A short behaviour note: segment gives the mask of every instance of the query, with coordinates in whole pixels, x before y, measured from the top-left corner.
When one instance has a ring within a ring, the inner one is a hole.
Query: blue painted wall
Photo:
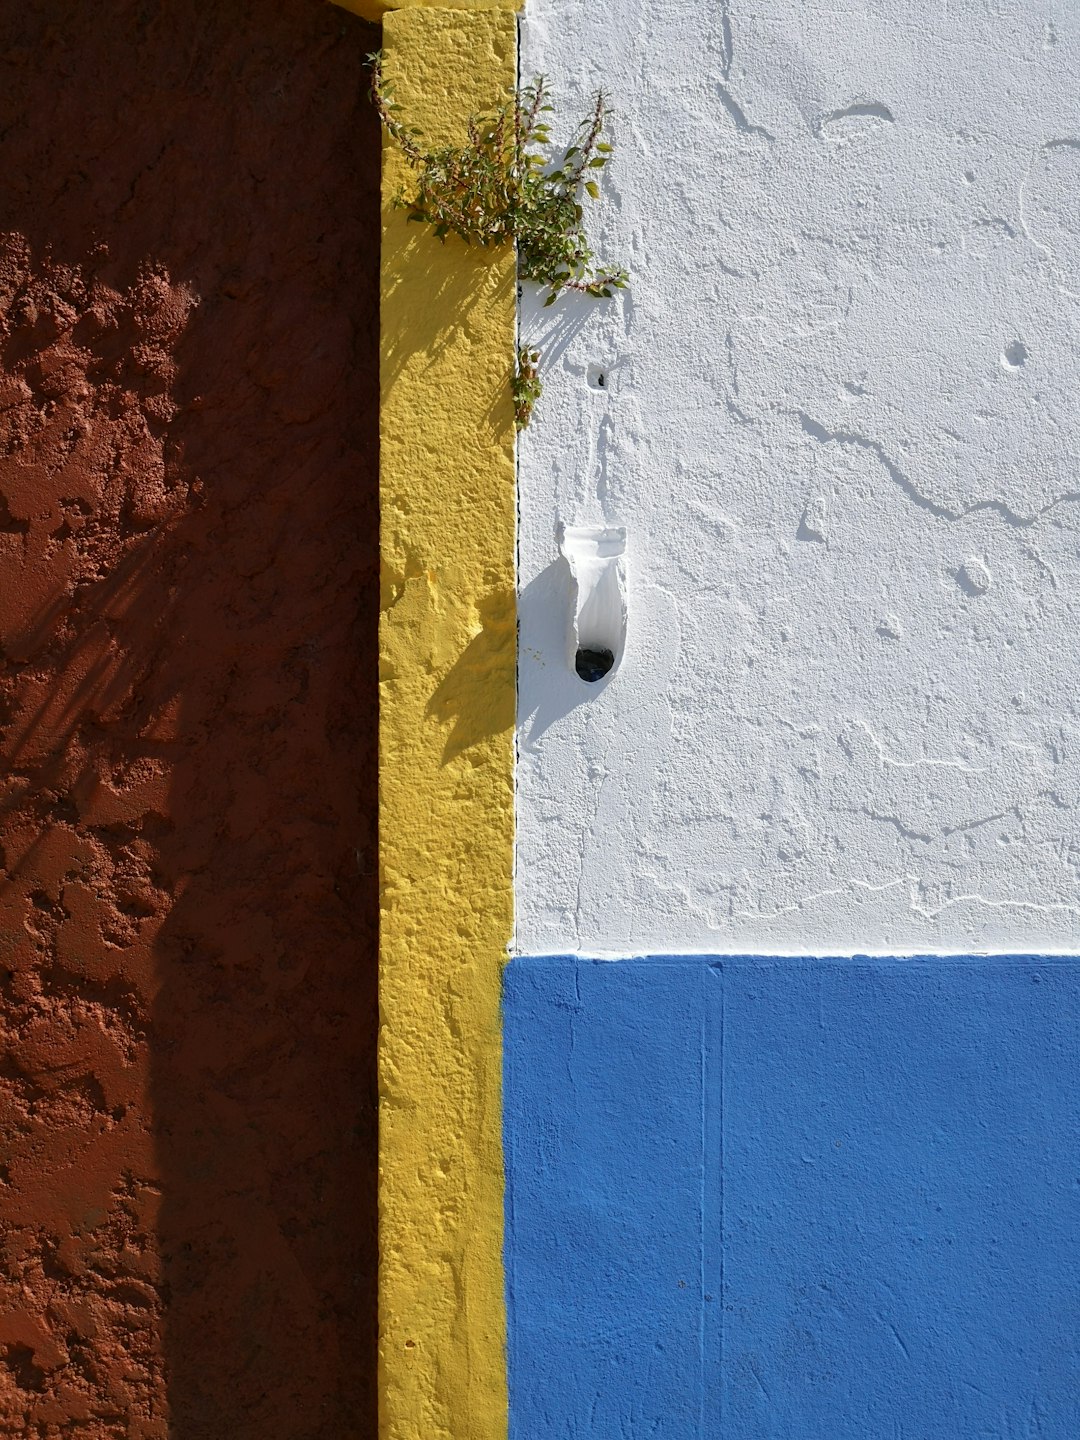
[[[512,1440],[665,1437],[675,1440],[1077,1440],[1080,1435],[1080,961],[1058,958],[776,960],[684,958],[602,962],[568,958],[517,958],[507,967],[505,993],[505,1123]]]

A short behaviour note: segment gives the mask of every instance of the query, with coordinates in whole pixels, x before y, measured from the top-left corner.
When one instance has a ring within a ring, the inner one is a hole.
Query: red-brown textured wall
[[[6,235],[0,243],[0,697],[4,757],[0,809],[0,1435],[296,1440],[373,1434],[375,894],[374,890],[374,626],[378,135],[363,93],[362,62],[373,32],[320,0],[39,0],[0,7],[0,166]]]

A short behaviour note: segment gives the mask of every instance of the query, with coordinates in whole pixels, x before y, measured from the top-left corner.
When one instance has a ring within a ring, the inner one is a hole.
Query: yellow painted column
[[[503,1217],[500,985],[512,921],[513,771],[516,630],[514,426],[509,380],[514,360],[516,281],[513,251],[471,249],[452,236],[444,245],[392,203],[411,178],[400,153],[388,142],[384,151],[381,376],[381,473],[383,604],[381,627],[380,833],[382,876],[380,1093],[381,1433],[385,1440],[503,1440],[507,1430],[506,1329],[502,1261]],[[516,83],[516,17],[511,8],[443,8],[408,4],[383,16],[384,71],[407,115],[431,143],[464,142],[467,118],[498,103]]]

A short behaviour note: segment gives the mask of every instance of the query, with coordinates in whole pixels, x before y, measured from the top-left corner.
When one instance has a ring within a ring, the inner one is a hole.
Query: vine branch
[[[627,270],[597,262],[584,229],[583,199],[599,200],[599,174],[611,158],[612,146],[604,138],[609,112],[607,97],[601,89],[559,160],[554,159],[548,118],[553,112],[546,80],[540,75],[491,112],[470,117],[466,127],[467,143],[426,149],[420,129],[406,124],[392,86],[384,77],[380,52],[370,57],[372,98],[381,121],[415,175],[415,194],[398,196],[397,203],[409,211],[408,220],[430,224],[439,240],[453,233],[469,244],[488,246],[512,243],[516,246],[518,278],[546,288],[545,306],[553,304],[564,290],[607,299],[628,285]],[[518,352],[512,380],[517,428],[526,428],[542,388],[538,376],[539,353],[524,346]]]

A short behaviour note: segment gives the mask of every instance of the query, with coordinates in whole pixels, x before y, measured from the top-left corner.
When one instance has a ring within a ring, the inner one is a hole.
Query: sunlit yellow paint
[[[392,203],[409,174],[394,147],[384,151],[382,294],[381,496],[384,591],[381,637],[380,837],[383,874],[381,961],[381,1435],[388,1440],[501,1440],[507,1429],[502,1204],[500,982],[512,920],[513,728],[515,702],[514,433],[509,379],[514,355],[516,284],[511,250],[478,251],[453,238],[443,245]],[[489,108],[515,84],[516,16],[507,8],[446,9],[413,5],[385,14],[384,69],[408,115],[436,144],[463,137],[467,116]]]

